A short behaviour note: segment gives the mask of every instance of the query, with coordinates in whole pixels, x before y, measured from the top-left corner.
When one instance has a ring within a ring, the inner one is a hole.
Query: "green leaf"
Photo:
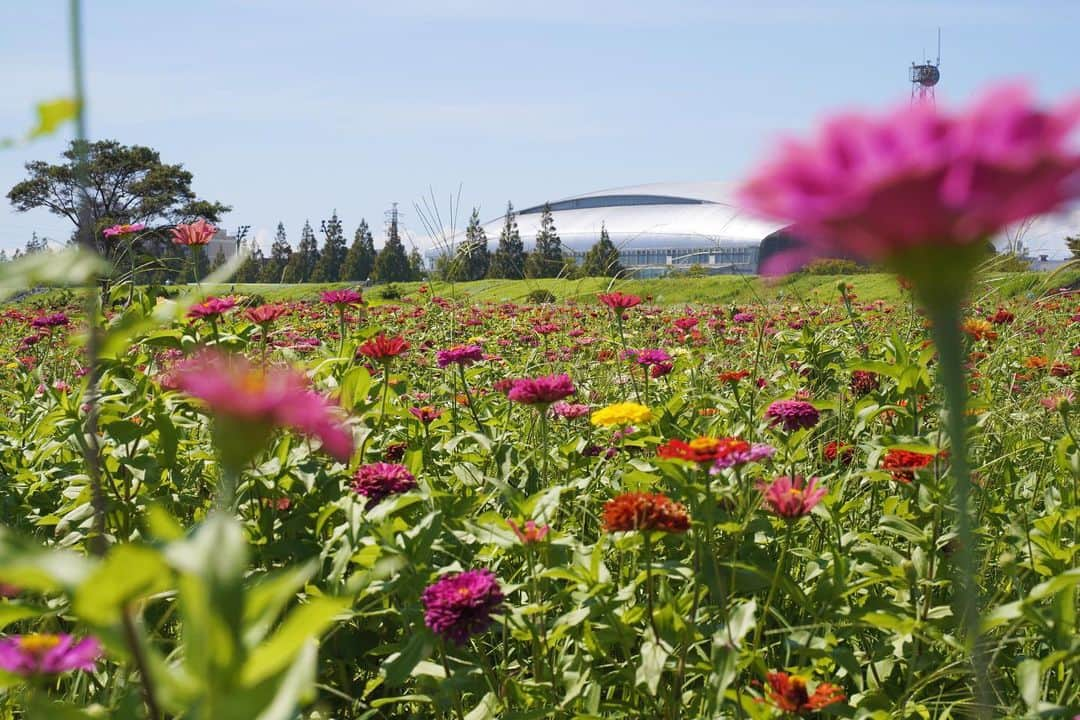
[[[640,650],[641,663],[636,671],[635,684],[645,684],[650,694],[655,697],[669,652],[650,632],[649,638],[642,643]]]
[[[319,597],[292,611],[273,635],[251,652],[241,672],[241,684],[248,686],[256,684],[287,666],[295,655],[311,640],[320,636],[330,625],[337,615],[350,606],[350,600],[345,598]]]
[[[118,621],[122,610],[125,605],[141,597],[168,589],[171,585],[172,573],[160,553],[154,549],[132,545],[118,545],[111,550],[105,560],[79,585],[74,598],[73,608],[79,617],[90,624],[107,625]]]
[[[430,656],[433,649],[430,636],[424,632],[413,632],[401,651],[387,657],[383,664],[383,669],[386,679],[386,684],[391,687],[397,687],[403,684],[410,676],[416,665]]]
[[[10,624],[23,620],[38,617],[47,612],[46,610],[16,603],[7,602],[0,605],[0,629],[6,628]]]
[[[255,717],[255,720],[291,720],[297,716],[297,711],[303,701],[313,695],[317,668],[317,643],[311,639],[301,647],[291,665],[278,683],[277,691],[269,705]]]
[[[83,285],[108,271],[109,265],[97,255],[77,247],[70,247],[61,251],[31,253],[11,262],[0,264],[0,299],[4,299],[21,291],[40,285],[50,286]]]

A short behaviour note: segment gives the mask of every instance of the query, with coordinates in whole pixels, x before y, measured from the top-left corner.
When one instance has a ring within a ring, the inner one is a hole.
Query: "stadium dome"
[[[671,269],[699,265],[713,273],[756,273],[761,241],[782,227],[753,217],[732,203],[730,185],[717,182],[650,184],[609,189],[566,198],[549,203],[556,230],[566,251],[580,261],[586,251],[599,240],[602,225],[606,227],[611,241],[619,250],[621,263],[641,276],[661,274]],[[519,231],[526,248],[530,249],[537,234],[544,204],[515,209]],[[494,249],[506,218],[500,217],[484,225],[490,248]]]

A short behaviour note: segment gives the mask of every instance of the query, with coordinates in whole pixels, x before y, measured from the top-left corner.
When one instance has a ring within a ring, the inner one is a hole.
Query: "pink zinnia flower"
[[[470,636],[484,631],[491,625],[493,614],[503,602],[504,597],[496,577],[490,570],[482,569],[467,571],[443,577],[425,589],[422,598],[425,609],[425,624],[434,632],[458,645],[463,645]]]
[[[197,304],[191,307],[187,313],[187,317],[193,319],[215,320],[236,306],[236,300],[231,297],[222,298],[212,297],[201,303]]]
[[[171,230],[172,243],[184,246],[202,246],[207,244],[217,231],[215,226],[200,218],[192,224],[179,224]]]
[[[306,435],[318,438],[330,455],[342,462],[347,462],[353,452],[353,439],[327,399],[310,389],[306,377],[290,368],[259,369],[240,356],[226,356],[215,352],[207,351],[178,365],[171,377],[179,389],[205,402],[214,415],[229,426],[230,432],[219,433],[226,443],[246,443],[249,447],[236,449],[241,459],[253,456],[267,440],[274,427],[290,427]]]
[[[103,230],[103,236],[108,237],[120,237],[142,231],[147,226],[143,223],[135,223],[133,224],[117,224]]]
[[[518,526],[512,519],[507,519],[507,523],[519,540],[524,545],[528,545],[540,542],[544,540],[550,530],[550,525],[537,525],[534,520],[526,520],[522,526]]]
[[[34,318],[31,322],[31,327],[41,329],[47,329],[51,330],[53,328],[67,326],[70,321],[67,315],[63,312],[45,315]]]
[[[31,634],[10,636],[0,639],[0,669],[24,677],[59,674],[73,670],[89,671],[94,669],[95,663],[102,653],[101,645],[96,638],[88,637],[76,642],[72,636],[67,634]]]
[[[767,409],[765,414],[770,420],[772,425],[782,424],[784,430],[790,432],[804,428],[811,428],[818,423],[820,416],[819,411],[810,403],[799,400],[774,401]]]
[[[362,294],[354,289],[343,289],[341,290],[332,290],[322,292],[320,298],[323,303],[333,305],[338,308],[341,309],[351,306],[363,304],[363,299]]]
[[[565,419],[576,419],[588,415],[591,410],[589,406],[584,404],[574,404],[560,401],[553,404],[551,408],[552,413],[556,416]]]
[[[530,405],[548,405],[557,401],[562,400],[576,392],[576,388],[568,375],[564,374],[553,375],[515,380],[507,395],[511,401]]]
[[[288,308],[282,305],[270,304],[246,309],[243,314],[246,319],[252,323],[265,326],[281,318],[289,312]]]
[[[404,465],[382,462],[362,466],[355,472],[352,485],[353,490],[368,499],[366,507],[371,508],[390,495],[404,493],[416,487],[415,477]]]
[[[429,406],[410,407],[409,412],[424,424],[428,424],[439,418],[444,412],[440,409],[427,405]]]
[[[795,519],[808,515],[827,493],[827,488],[818,485],[818,478],[811,478],[807,484],[802,476],[789,477],[783,476],[777,478],[770,483],[759,482],[758,488],[764,495],[764,501],[772,513],[786,519]]]
[[[1075,404],[1076,399],[1075,392],[1068,388],[1063,388],[1054,394],[1044,398],[1039,402],[1047,409],[1053,411],[1062,411],[1067,410]]]
[[[484,353],[482,348],[477,345],[465,345],[437,351],[436,355],[437,363],[440,368],[445,368],[452,364],[467,366],[480,361],[484,359]]]
[[[1069,148],[1070,136],[1080,121],[1080,102],[1074,100],[1052,109],[1038,108],[1022,86],[1003,86],[988,92],[965,112],[949,113],[929,104],[907,105],[884,116],[849,114],[828,120],[814,143],[788,141],[774,161],[764,167],[741,189],[740,198],[745,206],[765,216],[794,223],[805,248],[769,264],[764,270],[785,272],[816,255],[851,256],[875,262],[894,262],[923,248],[943,246],[980,248],[1004,227],[1025,218],[1052,212],[1080,194],[1075,175],[1080,168],[1080,154]]]
[[[643,301],[641,297],[616,291],[611,293],[602,293],[597,296],[600,302],[615,311],[616,315],[621,318],[625,313],[625,311],[638,305]]]

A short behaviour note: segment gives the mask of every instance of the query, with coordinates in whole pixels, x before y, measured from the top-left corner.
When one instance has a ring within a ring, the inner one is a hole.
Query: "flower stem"
[[[970,515],[971,478],[967,455],[966,428],[966,408],[967,388],[963,368],[963,336],[960,328],[961,308],[957,303],[942,303],[938,308],[931,308],[932,333],[939,357],[939,378],[944,390],[947,407],[947,429],[951,447],[950,457],[954,499],[957,516],[957,538],[959,545],[956,555],[955,597],[959,610],[959,618],[971,658],[976,690],[976,717],[989,718],[991,693],[987,682],[989,669],[986,665],[986,657],[979,641],[978,592],[975,565],[975,542]]]
[[[793,529],[795,523],[789,521],[783,542],[781,553],[774,572],[762,611],[761,619],[756,628],[753,643],[755,651],[759,650],[759,643],[763,629],[768,621],[768,615],[779,584],[779,579],[784,570]]]

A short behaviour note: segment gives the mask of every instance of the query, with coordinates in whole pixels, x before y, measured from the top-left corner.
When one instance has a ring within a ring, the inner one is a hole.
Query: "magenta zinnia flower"
[[[445,368],[452,364],[467,366],[480,361],[484,359],[484,353],[482,348],[477,345],[465,345],[437,351],[436,355],[437,363],[440,368]]]
[[[765,414],[771,421],[772,425],[782,424],[784,430],[790,432],[804,428],[811,428],[818,423],[820,415],[817,409],[808,402],[797,400],[774,401],[767,409]]]
[[[197,304],[191,307],[187,313],[187,317],[193,319],[215,320],[236,306],[236,300],[231,297],[222,298],[214,297],[210,297],[202,303]]]
[[[341,309],[350,306],[363,304],[362,294],[354,289],[342,289],[322,292],[320,298],[323,303],[333,305]]]
[[[568,420],[575,419],[588,415],[591,411],[590,406],[583,404],[574,404],[563,401],[559,401],[552,405],[551,410],[554,415]]]
[[[495,574],[485,568],[445,576],[424,590],[422,598],[425,609],[425,625],[444,638],[460,645],[464,644],[470,636],[485,631],[492,622],[491,615],[501,604],[504,597]]]
[[[789,477],[783,476],[777,478],[770,483],[759,482],[758,488],[764,495],[764,501],[772,513],[786,519],[795,519],[808,515],[827,493],[827,488],[818,485],[818,478],[811,478],[807,484],[802,476]]]
[[[67,315],[61,312],[40,316],[33,319],[30,323],[32,327],[42,329],[51,329],[56,327],[60,327],[68,325],[70,321]]]
[[[1069,147],[1070,136],[1080,121],[1080,101],[1075,100],[1052,109],[1039,109],[1022,86],[1003,86],[989,92],[964,112],[950,113],[928,104],[905,106],[884,116],[849,114],[829,120],[813,143],[788,141],[774,161],[761,169],[741,190],[740,199],[748,208],[778,220],[794,223],[798,237],[807,244],[797,257],[788,255],[765,269],[783,272],[816,255],[857,257],[875,262],[893,262],[923,246],[981,246],[1008,225],[1028,217],[1052,212],[1080,194],[1080,186],[1072,181],[1080,166],[1080,153]]]
[[[103,230],[103,236],[108,237],[120,237],[142,231],[146,227],[144,223],[135,223],[133,224],[117,224]]]
[[[30,634],[10,636],[0,639],[0,669],[24,677],[59,674],[73,670],[91,671],[102,652],[100,643],[96,638],[88,637],[76,642],[72,636],[67,634]]]
[[[530,405],[548,405],[557,401],[562,400],[576,392],[576,388],[568,375],[564,374],[553,375],[515,380],[507,395],[511,401]]]
[[[227,356],[210,350],[177,365],[172,377],[178,388],[204,401],[218,420],[228,426],[228,431],[219,434],[223,442],[237,445],[237,448],[225,448],[233,459],[246,460],[255,454],[266,441],[274,427],[289,427],[320,440],[327,453],[342,462],[347,462],[353,451],[353,439],[328,400],[310,389],[306,377],[290,368],[257,368],[240,356]]]
[[[371,508],[387,496],[406,492],[416,487],[415,477],[405,466],[392,463],[379,462],[362,466],[354,474],[352,486],[353,490],[368,499],[366,507]]]

